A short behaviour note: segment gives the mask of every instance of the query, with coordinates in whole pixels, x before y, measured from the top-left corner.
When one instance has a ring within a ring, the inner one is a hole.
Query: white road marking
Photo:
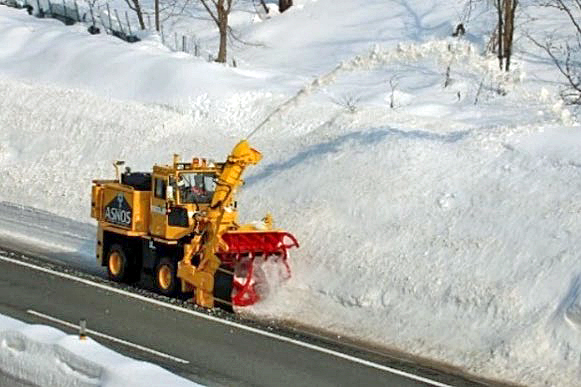
[[[0,256],[0,260],[12,263],[64,278],[115,293],[177,311],[222,324],[226,325],[291,344],[326,354],[372,368],[438,387],[453,387],[453,386],[423,377],[367,360],[326,348],[255,328],[238,323],[184,308],[123,290],[64,273],[7,257]]]
[[[89,329],[85,330],[89,336],[101,337],[107,340],[111,341],[149,353],[167,359],[180,363],[185,364],[189,364],[190,362],[186,360],[146,347],[133,343],[105,334]],[[76,329],[79,329],[79,325],[76,325],[72,323],[29,309],[27,313],[46,320],[65,326]]]

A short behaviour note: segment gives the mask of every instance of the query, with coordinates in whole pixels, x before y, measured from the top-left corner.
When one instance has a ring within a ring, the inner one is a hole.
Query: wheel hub
[[[171,286],[172,280],[172,276],[171,269],[167,266],[163,265],[165,266],[160,267],[159,271],[158,272],[158,282],[161,288],[166,289],[167,289]]]
[[[115,251],[110,255],[109,260],[109,268],[111,273],[116,276],[120,274],[122,265],[122,259],[119,253]]]

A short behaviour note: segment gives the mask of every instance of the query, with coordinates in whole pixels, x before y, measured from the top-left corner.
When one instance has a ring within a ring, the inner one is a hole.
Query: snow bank
[[[296,234],[302,248],[292,253],[293,277],[262,303],[243,311],[255,317],[290,321],[445,362],[479,375],[530,385],[575,386],[580,377],[581,315],[579,255],[581,248],[581,161],[581,139],[574,115],[559,100],[555,72],[549,61],[525,60],[533,53],[516,57],[511,74],[499,74],[495,59],[479,54],[486,43],[488,12],[484,3],[477,7],[465,41],[451,40],[448,36],[459,10],[437,1],[373,1],[304,0],[288,12],[255,24],[238,25],[244,35],[265,45],[233,48],[242,70],[178,57],[148,43],[126,46],[104,37],[89,37],[45,21],[20,20],[21,15],[0,8],[0,43],[11,46],[10,54],[0,54],[0,176],[0,199],[48,211],[74,220],[58,222],[59,234],[54,243],[64,250],[86,252],[93,234],[78,224],[89,221],[90,179],[112,176],[111,160],[124,159],[134,170],[149,169],[153,163],[168,162],[172,153],[223,159],[233,145],[273,110],[272,119],[249,140],[265,155],[262,164],[250,170],[238,201],[242,220],[254,220],[272,210],[279,226]],[[79,39],[96,43],[91,53],[107,71],[82,60],[86,48],[71,43]],[[41,229],[51,228],[38,210],[25,210]],[[147,90],[147,79],[158,77],[167,88]],[[12,227],[9,220],[0,225],[13,234],[26,234],[25,226]],[[45,59],[56,66],[49,71],[38,70]],[[19,218],[7,203],[0,211]],[[84,74],[72,82],[68,68]],[[39,78],[60,86],[36,84]],[[171,75],[177,66],[183,66],[176,79]],[[23,62],[37,72],[21,71]]]
[[[160,367],[149,363],[134,360],[119,354],[97,343],[90,338],[79,340],[78,336],[67,335],[60,331],[51,327],[40,325],[30,325],[8,317],[0,315],[0,372],[20,381],[39,386],[81,387],[98,386],[108,387],[151,386],[198,386],[196,384],[174,375]]]
[[[88,35],[85,25],[76,25],[64,28],[62,23],[53,19],[36,19],[29,16],[25,10],[16,10],[4,7],[0,16],[0,73],[8,76],[47,82],[55,82],[73,88],[84,88],[103,96],[176,106],[187,106],[193,94],[209,93],[216,96],[228,96],[235,85],[239,92],[247,82],[249,91],[255,90],[256,82],[268,77],[267,73],[248,71],[244,72],[218,65],[208,64],[205,59],[181,53],[174,53],[160,43],[158,35],[150,35],[142,41],[131,45],[110,35]]]

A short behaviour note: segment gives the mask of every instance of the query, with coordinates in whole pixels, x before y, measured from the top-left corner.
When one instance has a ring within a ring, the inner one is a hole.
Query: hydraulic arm
[[[206,239],[204,244],[200,246],[202,259],[196,268],[192,263],[192,257],[195,249],[189,249],[190,251],[178,265],[178,277],[195,288],[195,303],[201,306],[210,308],[214,306],[214,300],[213,295],[215,274],[220,266],[221,261],[216,254],[220,246],[227,250],[227,245],[222,239],[223,233],[231,226],[228,222],[224,225],[224,215],[232,206],[236,188],[243,184],[242,175],[247,166],[257,164],[261,159],[261,154],[250,146],[246,140],[242,140],[235,147],[227,159],[222,172],[218,177],[216,189],[206,216],[197,220],[205,224],[204,231]]]

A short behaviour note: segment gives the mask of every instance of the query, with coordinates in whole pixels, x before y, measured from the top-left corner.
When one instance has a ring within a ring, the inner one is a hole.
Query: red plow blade
[[[292,234],[282,231],[260,231],[238,232],[223,233],[222,238],[229,248],[227,252],[222,252],[220,256],[222,263],[234,267],[234,276],[232,284],[232,304],[236,306],[246,306],[254,304],[260,300],[261,296],[260,288],[266,280],[264,273],[256,264],[257,260],[265,261],[272,260],[280,261],[284,266],[286,273],[284,280],[290,278],[291,272],[287,261],[288,257],[288,249],[299,246],[298,242]]]

